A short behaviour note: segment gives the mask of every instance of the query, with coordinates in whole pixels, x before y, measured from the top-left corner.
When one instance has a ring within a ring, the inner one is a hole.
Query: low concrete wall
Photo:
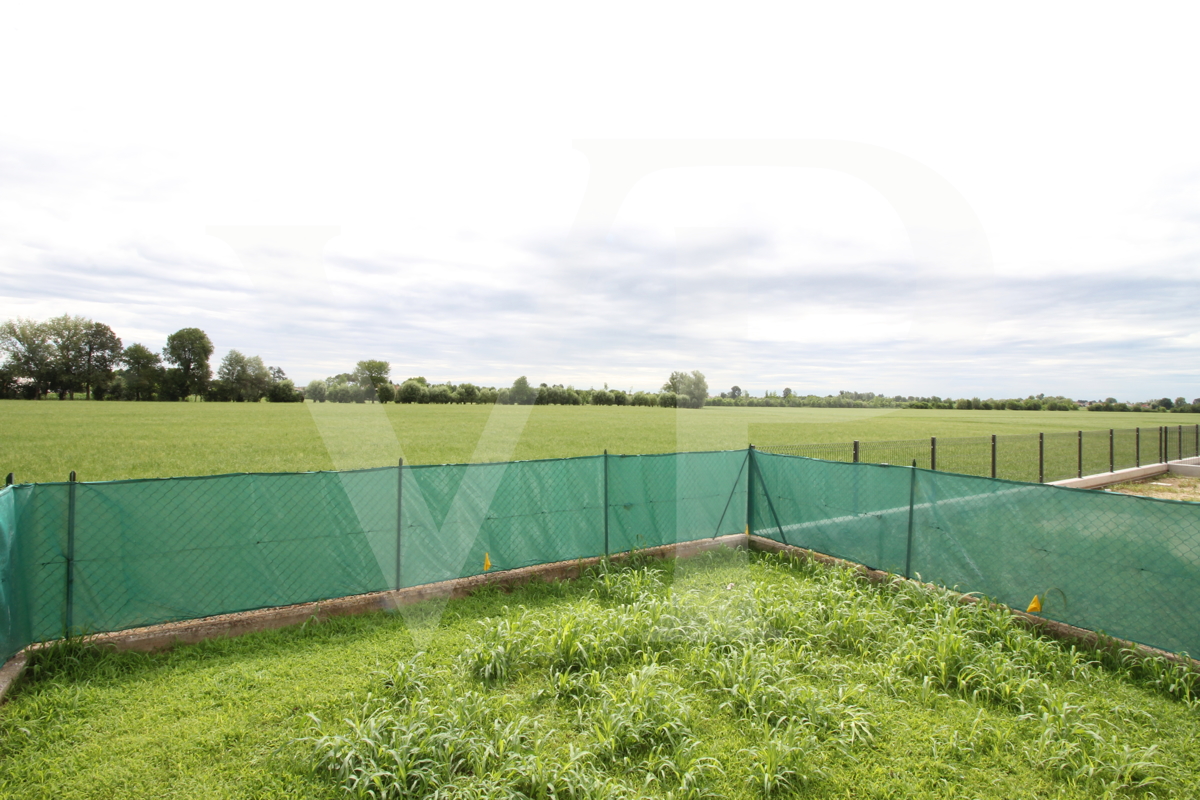
[[[221,637],[231,637],[305,623],[310,620],[321,621],[334,617],[378,611],[386,611],[436,598],[464,598],[481,587],[493,585],[509,589],[537,580],[545,582],[576,579],[588,568],[602,562],[602,558],[596,557],[540,565],[402,589],[196,619],[89,636],[84,640],[113,649],[150,652]],[[741,548],[746,546],[746,535],[738,534],[645,549],[637,553],[655,558],[687,558],[706,551],[724,547]],[[0,703],[22,673],[30,653],[46,644],[33,644],[12,658],[0,670]],[[613,555],[614,563],[630,557],[629,553]]]
[[[1139,480],[1167,473],[1170,465],[1163,463],[1158,463],[1150,465],[1085,476],[1081,478],[1069,479],[1050,483],[1050,485],[1087,489],[1098,488],[1123,482]]]
[[[1200,478],[1200,464],[1192,464],[1176,462],[1170,465],[1169,473],[1187,477],[1193,477]]]

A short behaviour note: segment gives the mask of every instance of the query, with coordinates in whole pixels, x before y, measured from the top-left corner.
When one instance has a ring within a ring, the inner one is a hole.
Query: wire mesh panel
[[[74,593],[69,610],[72,630],[104,631],[388,589],[394,556],[396,492],[394,468],[359,472],[220,476],[208,478],[78,484],[74,536]]]
[[[502,570],[603,554],[604,515],[602,476],[603,457],[464,465],[418,466],[404,468],[401,584],[411,586],[480,574],[488,569]]]
[[[18,596],[16,552],[17,544],[14,490],[5,486],[0,492],[0,664],[24,647],[29,641],[27,632],[20,629],[18,612],[16,606]]]
[[[767,445],[758,447],[760,452],[795,456],[832,461],[852,462],[854,458],[854,446],[852,442],[837,442],[832,443],[790,444]],[[868,442],[862,442],[863,447],[874,443]],[[870,460],[860,455],[860,460]]]
[[[860,443],[860,461],[869,463],[908,466],[915,460],[920,467],[929,468],[931,463],[931,442],[928,438],[919,440],[865,441]]]
[[[608,460],[608,497],[609,553],[744,532],[746,525],[747,450],[632,456],[610,456]]]
[[[1037,434],[997,435],[997,478],[1030,482],[1037,482],[1039,478],[1039,438]]]
[[[937,470],[981,476],[991,476],[991,436],[986,437],[940,437],[936,439]]]
[[[769,454],[755,453],[756,476],[755,517],[751,533],[903,575],[909,512],[912,469],[868,464],[840,464]]]
[[[1113,432],[1114,469],[1119,470],[1137,467],[1136,438],[1135,429],[1118,429]]]
[[[1200,653],[1200,570],[1200,505],[1056,487],[1044,487],[922,472],[918,474],[914,511],[912,568],[927,580],[981,594],[1022,609],[1038,594],[1046,617],[1169,650]]]

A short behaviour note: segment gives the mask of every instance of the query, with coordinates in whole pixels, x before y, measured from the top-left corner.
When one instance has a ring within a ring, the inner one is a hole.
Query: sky
[[[1196,301],[1200,295],[1200,121],[1194,102],[1200,55],[1193,41],[1200,10],[1183,3],[1136,8],[1085,4],[657,4],[609,2],[587,6],[560,4],[149,4],[9,5],[0,34],[0,320],[79,314],[110,324],[123,340],[157,349],[179,327],[204,328],[221,356],[233,348],[282,368],[299,384],[352,369],[358,359],[387,359],[394,376],[505,386],[522,374],[534,382],[656,390],[673,370],[702,370],[713,394],[736,384],[751,391],[1005,397],[1041,393],[1084,398],[1200,397]]]

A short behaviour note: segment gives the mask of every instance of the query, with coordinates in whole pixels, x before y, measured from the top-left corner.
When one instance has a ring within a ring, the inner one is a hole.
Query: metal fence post
[[[1178,434],[1177,438],[1178,442],[1177,449],[1177,459],[1183,459],[1182,442],[1182,425],[1178,425]]]
[[[1158,463],[1163,463],[1166,461],[1165,454],[1165,427],[1160,425],[1158,431],[1158,446],[1159,454]]]
[[[1083,468],[1083,432],[1078,430],[1077,437],[1077,478],[1082,478]]]
[[[608,452],[605,448],[603,455],[603,511],[604,552],[606,559],[609,555],[609,523],[608,460]]]
[[[994,479],[997,477],[997,436],[993,433],[991,436],[991,478]]]
[[[1200,456],[1200,423],[1195,426],[1195,445],[1194,456]],[[11,472],[10,475],[11,478]]]
[[[7,474],[5,484],[7,486],[13,485],[14,481],[14,473],[11,472]]]
[[[77,478],[76,473],[73,469],[69,474],[66,567],[65,618],[64,638],[69,637],[73,626],[73,598],[74,564],[75,523],[76,511],[76,486]]]
[[[752,536],[754,521],[754,479],[756,463],[754,459],[755,453],[755,446],[750,444],[748,450],[747,479],[747,485],[748,489],[747,498],[747,534]]]
[[[860,463],[860,444],[859,440],[853,440],[853,463]]]
[[[914,458],[912,465],[912,469],[910,475],[910,507],[909,511],[906,548],[905,577],[908,580],[911,576],[911,555],[914,526],[915,495],[917,471],[917,463]]]
[[[936,437],[931,437],[930,451],[931,461],[931,471],[937,471],[937,441]]]
[[[1135,466],[1140,468],[1140,427],[1135,428]]]
[[[395,572],[395,589],[399,590],[402,586],[401,580],[402,558],[402,501],[403,479],[403,458],[400,457],[398,466],[397,505]]]
[[[1115,462],[1114,439],[1114,429],[1109,429],[1109,468],[1110,473],[1115,471]]]
[[[1044,483],[1044,432],[1039,432],[1039,450],[1038,473],[1038,483]]]

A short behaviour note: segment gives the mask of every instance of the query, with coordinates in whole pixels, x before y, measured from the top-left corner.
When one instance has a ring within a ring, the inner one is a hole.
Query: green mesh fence
[[[477,574],[738,533],[746,531],[880,569],[985,594],[1021,609],[1038,594],[1046,616],[1170,650],[1200,652],[1200,506],[875,464],[822,461],[750,451],[583,458],[490,464],[426,466],[299,474],[246,474],[177,479],[23,485],[0,490],[0,657],[6,658],[27,644],[77,632],[94,633],[438,582]],[[1108,460],[1110,443],[1074,436],[1077,472],[1080,446],[1095,459]],[[1111,447],[1134,455],[1135,442],[1112,437]],[[1187,439],[1174,430],[1176,450],[1188,454]],[[1159,432],[1153,446],[1165,451],[1171,437]]]
[[[984,595],[1023,610],[1037,594],[1049,618],[1172,651],[1200,653],[1200,513],[1200,504],[1147,498],[869,464],[832,463],[774,454],[756,454],[754,459],[764,480],[754,486],[752,533],[843,558],[872,567]]]

